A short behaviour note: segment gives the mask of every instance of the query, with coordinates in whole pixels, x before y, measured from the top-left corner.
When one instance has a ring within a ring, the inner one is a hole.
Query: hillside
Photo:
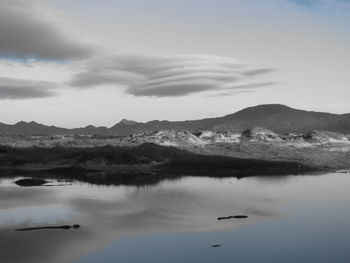
[[[212,128],[215,129],[223,130],[234,129],[241,130],[250,129],[256,127],[263,127],[272,130],[276,132],[285,134],[290,133],[306,133],[315,130],[324,130],[337,132],[346,134],[350,133],[350,114],[335,114],[300,110],[277,104],[272,104],[270,105],[261,105],[244,109],[234,114],[228,115],[222,118],[219,124]]]

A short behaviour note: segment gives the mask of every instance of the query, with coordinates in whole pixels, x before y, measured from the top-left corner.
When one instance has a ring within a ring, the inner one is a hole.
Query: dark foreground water
[[[39,263],[64,263],[75,262],[84,263],[181,262],[304,262],[350,263],[350,174],[334,173],[325,175],[309,176],[292,176],[264,178],[255,177],[240,179],[230,178],[220,179],[201,177],[186,177],[173,181],[164,181],[154,186],[141,187],[123,186],[99,186],[75,182],[62,186],[19,187],[13,182],[20,178],[0,179],[0,263],[28,262]],[[19,228],[69,225],[78,224],[82,227],[75,229],[44,229],[29,231],[13,231]],[[248,219],[233,219],[217,221],[217,216],[248,215]],[[211,245],[222,245],[215,248]]]

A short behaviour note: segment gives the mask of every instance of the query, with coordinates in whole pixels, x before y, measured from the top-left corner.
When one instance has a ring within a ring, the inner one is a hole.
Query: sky
[[[21,121],[36,121],[44,124],[71,128],[90,125],[110,127],[124,118],[143,122],[153,120],[184,120],[223,116],[253,105],[277,103],[300,109],[338,113],[350,113],[350,0],[116,0],[1,0],[0,5],[0,122],[11,124]]]

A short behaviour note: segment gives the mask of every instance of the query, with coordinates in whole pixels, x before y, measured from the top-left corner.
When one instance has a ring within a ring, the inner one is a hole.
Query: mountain
[[[0,134],[6,135],[23,134],[34,135],[95,134],[124,136],[137,133],[162,130],[187,130],[192,132],[202,130],[227,131],[227,130],[239,132],[256,127],[260,127],[268,129],[281,134],[296,133],[305,133],[316,130],[324,130],[342,133],[346,134],[350,134],[350,114],[335,114],[300,110],[291,108],[280,104],[269,104],[267,105],[262,105],[246,108],[233,114],[227,115],[223,117],[186,121],[164,121],[155,120],[144,123],[137,122],[124,119],[110,128],[104,127],[96,127],[91,125],[81,128],[69,129],[61,128],[54,126],[47,126],[34,122],[21,122],[11,125],[0,123]]]
[[[120,124],[129,125],[133,125],[137,124],[137,122],[132,120],[122,119],[120,122]]]
[[[244,109],[234,114],[228,115],[222,118],[219,124],[212,128],[215,129],[223,130],[232,129],[242,130],[257,127],[263,127],[279,133],[306,133],[315,130],[325,130],[348,134],[350,133],[350,114],[336,114],[299,110],[282,105],[276,104],[272,104],[268,105],[261,105]]]
[[[308,111],[300,110],[291,108],[284,105],[276,104],[269,104],[267,105],[262,105],[246,108],[238,112],[222,117],[188,121],[152,121],[145,123],[136,123],[122,127],[118,124],[110,128],[114,134],[126,135],[132,133],[161,130],[186,130],[190,131],[203,130],[215,130],[220,131],[231,130],[239,132],[256,127],[261,127],[269,129],[279,133],[306,133],[315,130],[325,130],[349,134],[350,132],[350,114],[336,114]]]
[[[0,123],[0,135],[56,135],[79,134],[83,135],[96,134],[108,134],[110,130],[106,127],[96,127],[91,125],[81,128],[67,129],[54,126],[47,126],[33,121],[28,122],[21,121],[13,125],[6,124]]]
[[[7,135],[24,134],[37,135],[41,134],[39,135],[46,134],[44,135],[59,134],[67,134],[69,129],[61,128],[53,126],[47,126],[33,121],[31,122],[27,122],[21,121],[13,125],[11,125],[0,123],[0,134]]]

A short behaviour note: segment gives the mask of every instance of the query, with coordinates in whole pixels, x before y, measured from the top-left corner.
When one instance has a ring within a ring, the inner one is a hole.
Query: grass
[[[0,146],[0,152],[2,156],[0,159],[2,164],[6,163],[12,165],[35,163],[49,163],[60,162],[68,160],[72,160],[78,163],[91,160],[102,159],[111,164],[141,164],[155,162],[161,162],[170,159],[177,159],[189,157],[192,154],[172,147],[163,147],[148,143],[134,147],[122,147],[108,146],[89,148],[62,147],[58,146],[51,148],[32,147],[28,148],[13,148],[6,146]]]
[[[7,166],[16,166],[24,164],[70,164],[74,165],[83,164],[89,162],[119,165],[123,164],[126,165],[159,163],[164,163],[159,165],[159,169],[170,171],[188,170],[189,171],[217,171],[234,170],[235,172],[254,171],[258,173],[263,173],[283,171],[295,171],[308,168],[295,162],[275,161],[236,158],[221,156],[205,155],[195,154],[173,147],[166,147],[150,143],[146,143],[141,145],[129,147],[123,146],[118,147],[114,146],[107,146],[91,148],[58,147],[48,148],[33,147],[29,148],[13,148],[5,146],[0,146],[0,165]]]

